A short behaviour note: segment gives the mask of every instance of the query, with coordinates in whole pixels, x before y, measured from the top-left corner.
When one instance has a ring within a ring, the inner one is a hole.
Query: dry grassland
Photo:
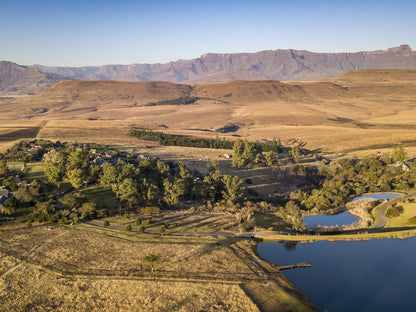
[[[264,311],[274,311],[278,310],[306,311],[314,309],[274,267],[256,256],[253,251],[256,244],[232,239],[209,237],[169,237],[159,238],[152,235],[139,235],[112,229],[106,229],[86,224],[81,224],[70,228],[39,226],[28,228],[23,226],[3,227],[0,237],[0,291],[1,295],[0,310],[57,311],[200,311],[258,311],[256,304]],[[161,258],[152,264],[143,261],[143,257],[151,253],[159,254]]]
[[[371,153],[390,148],[399,143],[414,149],[416,145],[415,129],[416,125],[416,70],[365,70],[348,73],[336,78],[313,82],[241,81],[187,85],[163,83],[131,83],[104,81],[72,81],[62,82],[36,95],[12,100],[3,100],[0,118],[20,120],[22,124],[36,120],[49,120],[49,124],[40,131],[39,137],[55,140],[84,141],[135,147],[142,145],[125,134],[130,127],[156,129],[176,134],[214,137],[216,133],[234,140],[233,134],[252,139],[281,138],[284,144],[292,138],[297,138],[306,143],[306,147],[332,153],[356,153],[365,150]],[[194,105],[143,106],[147,103],[188,95],[200,97]],[[235,133],[221,134],[215,130],[228,124],[236,124],[240,127]]]

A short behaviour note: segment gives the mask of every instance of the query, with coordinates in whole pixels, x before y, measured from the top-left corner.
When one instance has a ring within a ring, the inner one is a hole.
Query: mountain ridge
[[[175,83],[192,83],[225,82],[237,80],[267,80],[290,81],[315,81],[335,77],[350,71],[369,69],[405,69],[416,68],[416,52],[411,49],[409,45],[404,45],[385,50],[333,53],[321,53],[290,49],[268,50],[252,53],[207,53],[198,58],[187,60],[180,60],[162,64],[146,64],[112,65],[76,67],[51,67],[39,65],[23,66],[5,61],[0,62],[0,95],[20,95],[37,93],[50,86],[62,80],[68,79],[128,81],[135,82],[165,81]]]
[[[36,68],[45,73],[58,74],[69,79],[138,81],[162,81],[191,83],[206,82],[222,82],[236,80],[254,80],[311,81],[338,76],[348,71],[364,69],[401,68],[416,68],[416,52],[411,49],[409,45],[404,45],[383,50],[355,52],[323,53],[312,52],[305,50],[286,49],[268,50],[252,53],[207,53],[198,58],[187,60],[180,60],[162,64],[148,64],[112,65],[77,67],[51,67],[35,65]]]

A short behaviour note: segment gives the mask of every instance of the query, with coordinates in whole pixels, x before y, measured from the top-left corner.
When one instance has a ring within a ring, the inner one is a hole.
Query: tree
[[[7,199],[6,199],[4,203],[4,206],[3,213],[10,215],[14,213],[15,211],[15,209],[18,205],[18,203],[16,199],[17,198],[11,197]]]
[[[238,176],[225,175],[221,177],[224,184],[224,189],[222,192],[223,198],[228,202],[232,204],[234,204],[242,195],[240,192],[242,182]]]
[[[111,187],[112,191],[115,193],[117,198],[118,198],[118,186],[119,178],[118,171],[116,167],[109,163],[105,163],[102,168],[102,170],[101,174],[99,178],[99,182],[102,186],[107,187]]]
[[[143,199],[146,204],[151,204],[155,197],[158,189],[154,184],[147,182],[147,180],[148,179],[144,178],[142,183],[140,186],[141,191],[141,195]]]
[[[9,171],[6,160],[5,159],[1,159],[0,162],[0,177],[4,178],[8,176],[9,175]]]
[[[131,207],[138,195],[137,184],[132,178],[126,178],[120,182],[118,187],[120,196],[120,199],[123,200],[127,201],[128,205]]]
[[[163,200],[171,207],[177,205],[179,202],[181,197],[184,193],[182,188],[180,184],[179,183],[171,182],[170,181],[166,179],[164,182],[164,196]]]
[[[163,238],[163,234],[164,235],[166,231],[166,227],[163,225],[162,226],[161,225],[159,229],[159,233]]]
[[[33,201],[34,199],[33,195],[29,192],[27,188],[23,186],[22,186],[18,188],[19,189],[15,192],[15,196],[17,200],[23,203],[29,203]]]
[[[399,146],[394,147],[393,154],[392,152],[392,157],[393,163],[402,162],[405,160],[407,155],[406,154],[402,145],[397,145]]]
[[[79,211],[81,214],[81,219],[90,218],[91,218],[95,215],[96,211],[96,206],[94,203],[90,202],[84,202],[79,209]]]
[[[83,184],[86,179],[86,176],[84,171],[80,168],[76,168],[74,169],[68,170],[67,175],[69,181],[74,188],[79,189]]]
[[[150,264],[151,268],[151,271],[153,274],[155,262],[157,262],[160,258],[160,254],[154,253],[149,253],[141,258],[142,262],[144,262]]]
[[[222,198],[223,182],[222,182],[220,173],[217,167],[217,163],[212,160],[208,167],[209,173],[203,178],[202,189],[202,195],[205,201],[217,201]]]
[[[285,216],[286,220],[288,220],[291,225],[293,230],[298,231],[304,231],[306,228],[305,224],[303,223],[302,214],[298,205],[293,201],[289,201],[285,206]]]
[[[232,165],[235,167],[240,168],[250,166],[253,162],[254,161],[256,152],[254,144],[246,140],[236,140],[238,141],[234,142],[232,156]]]
[[[186,197],[190,195],[192,191],[193,181],[192,176],[188,169],[187,170],[186,166],[181,162],[178,163],[179,171],[179,176],[176,182],[179,186],[181,190],[181,196]]]
[[[265,158],[266,166],[269,167],[270,167],[277,162],[277,153],[273,151],[268,151],[267,153],[266,151]]]
[[[54,184],[60,189],[60,186],[65,176],[66,172],[66,154],[62,152],[58,152],[55,150],[53,150],[44,155],[43,162],[43,168],[46,175],[49,181]]]
[[[291,159],[294,163],[298,163],[299,162],[300,152],[299,147],[294,147],[289,151],[289,155]]]

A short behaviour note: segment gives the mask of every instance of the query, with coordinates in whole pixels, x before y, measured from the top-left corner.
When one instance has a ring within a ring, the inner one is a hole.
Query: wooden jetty
[[[305,261],[301,262],[297,264],[283,266],[279,266],[278,269],[280,270],[284,270],[296,268],[305,267],[311,267],[311,264],[310,264]]]

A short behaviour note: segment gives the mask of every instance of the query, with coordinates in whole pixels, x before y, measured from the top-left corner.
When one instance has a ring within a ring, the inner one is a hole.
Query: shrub
[[[105,220],[103,224],[105,228],[106,227],[107,228],[110,224],[108,220]]]
[[[393,206],[389,208],[386,214],[387,217],[398,217],[404,211],[403,206]]]
[[[408,221],[409,224],[416,224],[416,217],[411,217],[413,218],[409,218]]]
[[[126,225],[124,230],[128,232],[131,232],[132,231],[132,227],[129,223],[128,225]]]

